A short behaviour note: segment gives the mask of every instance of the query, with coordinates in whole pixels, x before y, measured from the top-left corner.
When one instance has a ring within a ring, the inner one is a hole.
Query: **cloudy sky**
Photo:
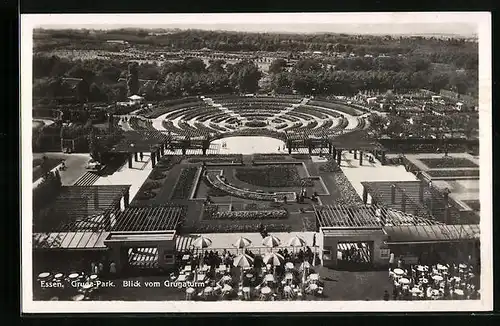
[[[302,14],[297,13],[293,14],[226,14],[153,15],[68,15],[64,17],[57,15],[36,15],[37,27],[50,28],[77,28],[100,29],[131,28],[197,29],[254,32],[322,33],[373,34],[409,35],[436,34],[447,35],[474,36],[477,32],[477,24],[478,20],[475,15],[442,13],[437,14],[427,13],[393,13],[386,14],[382,13],[372,14],[363,13],[359,14]]]

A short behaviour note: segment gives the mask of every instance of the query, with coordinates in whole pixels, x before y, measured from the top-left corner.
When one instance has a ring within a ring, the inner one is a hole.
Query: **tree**
[[[91,102],[96,102],[107,101],[107,96],[106,94],[102,92],[101,88],[95,83],[93,83],[90,87],[90,94],[89,98]]]
[[[270,74],[274,74],[282,72],[286,67],[287,65],[287,61],[283,59],[279,58],[277,59],[275,59],[270,65],[268,70]]]
[[[215,60],[213,60],[209,61],[208,71],[210,72],[217,73],[225,73],[224,66],[226,63],[226,61],[225,60],[217,59]]]
[[[128,66],[127,87],[127,96],[130,96],[135,95],[138,93],[139,89],[138,70],[137,63],[132,63]]]
[[[104,81],[110,83],[114,83],[118,82],[119,77],[120,78],[122,71],[120,68],[113,66],[106,66],[101,69],[96,75]]]
[[[207,69],[203,60],[198,58],[191,58],[184,61],[185,70],[188,71],[195,73],[201,73],[205,71]]]
[[[258,83],[262,75],[257,66],[253,62],[247,61],[243,61],[237,64],[240,68],[237,77],[237,82],[240,92],[253,93],[257,91],[258,87]]]
[[[315,59],[302,59],[297,62],[294,68],[295,70],[304,71],[318,71],[322,69],[322,64],[319,60]]]
[[[89,100],[90,92],[90,87],[88,82],[86,79],[82,79],[77,85],[76,88],[78,101],[82,103],[86,102]]]

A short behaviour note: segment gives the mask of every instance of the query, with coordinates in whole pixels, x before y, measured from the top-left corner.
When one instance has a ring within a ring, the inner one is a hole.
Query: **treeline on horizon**
[[[373,54],[416,54],[423,55],[427,53],[452,52],[468,53],[477,56],[478,52],[477,42],[468,42],[464,39],[458,38],[451,38],[395,36],[332,34],[301,34],[232,32],[197,30],[175,30],[154,35],[152,30],[130,29],[106,30],[74,30],[70,29],[58,30],[43,30],[39,29],[34,31],[34,40],[35,50],[43,51],[61,47],[86,48],[110,40],[123,40],[138,46],[147,46],[164,47],[166,51],[177,50],[196,50],[206,48],[223,51],[312,51],[351,52],[358,55]],[[74,39],[79,41],[73,43]]]
[[[236,64],[228,64],[222,60],[215,60],[207,65],[200,59],[187,57],[183,62],[164,62],[161,66],[144,62],[136,66],[137,78],[149,81],[140,83],[133,93],[144,95],[150,100],[160,100],[190,95],[265,92],[290,93],[328,95],[351,95],[364,90],[403,90],[423,88],[438,92],[443,88],[478,97],[477,44],[460,41],[449,41],[422,39],[411,40],[382,37],[337,35],[295,35],[244,33],[227,33],[204,31],[178,31],[159,39],[172,41],[179,46],[189,44],[204,48],[207,42],[222,39],[242,47],[254,38],[263,44],[281,47],[294,42],[316,41],[309,44],[317,44],[323,36],[327,40],[344,39],[350,42],[335,43],[334,48],[343,52],[349,50],[349,44],[354,47],[392,47],[394,51],[404,46],[412,49],[401,56],[376,57],[332,58],[314,59],[295,54],[298,61],[291,70],[287,68],[288,60],[278,59],[273,62],[266,77],[254,62],[246,60]],[[41,51],[45,53],[35,53],[33,60],[34,96],[38,98],[68,97],[75,96],[93,101],[123,101],[130,92],[125,81],[129,79],[130,62],[104,59],[72,60],[50,55],[50,51]],[[36,34],[35,38],[56,42],[63,40],[71,45],[84,44],[94,37],[89,30],[69,31],[43,30],[44,36]],[[94,50],[102,49],[102,40],[117,39],[117,31],[104,31],[97,34]],[[153,39],[147,35],[150,31],[130,31],[120,31],[122,38]],[[64,81],[63,77],[83,78],[76,86]],[[439,68],[438,63],[442,63],[448,68]]]
[[[93,102],[124,101],[127,95],[136,94],[144,95],[148,100],[161,100],[193,95],[268,92],[272,91],[282,94],[290,94],[295,91],[299,94],[332,95],[353,95],[360,91],[367,90],[385,91],[390,89],[397,91],[423,88],[438,92],[442,89],[451,89],[463,94],[477,95],[477,71],[471,69],[464,72],[444,72],[434,71],[428,62],[419,60],[414,61],[398,58],[387,58],[382,62],[365,59],[341,66],[341,71],[331,66],[327,68],[320,60],[310,59],[299,60],[291,70],[286,70],[287,61],[279,58],[271,64],[268,76],[262,78],[263,74],[254,62],[246,60],[233,64],[228,64],[221,60],[215,60],[207,65],[200,58],[190,58],[180,62],[166,62],[160,66],[146,63],[140,64],[106,60],[70,60],[57,57],[35,56],[33,64],[33,94],[35,98],[77,97]],[[137,86],[131,90],[127,86],[132,65]],[[363,70],[364,65],[368,65],[369,70]],[[77,78],[82,80],[68,80],[68,78]]]

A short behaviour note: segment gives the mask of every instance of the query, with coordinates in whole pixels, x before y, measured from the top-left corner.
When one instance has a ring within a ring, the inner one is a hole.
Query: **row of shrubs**
[[[208,209],[206,207],[204,219],[209,220],[238,220],[236,221],[245,220],[265,220],[284,219],[288,219],[288,213],[285,209],[277,210],[268,210],[246,211],[220,211]]]
[[[264,121],[258,120],[252,120],[245,123],[245,126],[255,128],[259,128],[264,127],[268,124]]]
[[[210,224],[201,224],[193,225],[189,227],[184,227],[183,230],[184,232],[195,233],[247,233],[260,232],[260,224],[233,224],[235,223],[227,224]],[[292,232],[292,228],[289,224],[276,223],[266,223],[266,230],[271,233],[274,232]]]
[[[179,179],[175,186],[172,196],[172,199],[185,199],[189,198],[190,191],[194,182],[195,176],[196,178],[197,167],[189,167],[183,169],[180,174]]]

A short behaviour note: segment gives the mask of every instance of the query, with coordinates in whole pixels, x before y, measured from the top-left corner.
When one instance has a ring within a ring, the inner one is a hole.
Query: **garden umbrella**
[[[264,263],[273,265],[274,266],[279,266],[283,264],[285,259],[283,256],[277,253],[269,253],[265,255],[263,259]]]
[[[197,238],[197,239],[193,241],[192,245],[196,248],[201,249],[201,250],[200,267],[203,261],[203,249],[209,247],[212,243],[213,242],[209,239],[201,235]]]
[[[270,264],[274,267],[275,266],[279,266],[284,264],[285,258],[281,255],[280,254],[271,252],[271,253],[266,254],[263,258],[264,263],[269,264]],[[275,267],[274,269],[273,267],[273,274],[276,270]]]
[[[196,248],[197,248],[201,249],[209,247],[212,243],[213,242],[209,239],[203,236],[199,236],[196,240],[193,241],[192,245]]]
[[[288,246],[295,247],[305,247],[306,245],[306,244],[305,240],[304,240],[298,236],[295,236],[288,241]]]
[[[279,246],[281,243],[280,239],[272,235],[270,235],[266,237],[262,240],[264,241],[261,243],[267,247],[272,248]]]
[[[306,245],[306,244],[305,240],[296,235],[297,236],[295,236],[289,240],[288,245],[294,247],[305,247]],[[304,276],[303,276],[305,279],[305,269],[303,269]],[[304,256],[304,263],[305,261],[305,254]]]
[[[243,237],[239,237],[239,239],[232,245],[235,247],[239,249],[243,249],[251,245],[251,241],[248,239]]]
[[[254,259],[250,256],[246,254],[239,254],[238,256],[234,258],[233,265],[236,267],[240,267],[241,271],[240,272],[240,278],[241,284],[243,281],[243,268],[247,267],[251,267],[253,263]]]
[[[246,254],[240,254],[234,258],[233,264],[235,267],[239,267],[243,268],[247,267],[251,267],[253,263],[254,259],[250,256]]]

